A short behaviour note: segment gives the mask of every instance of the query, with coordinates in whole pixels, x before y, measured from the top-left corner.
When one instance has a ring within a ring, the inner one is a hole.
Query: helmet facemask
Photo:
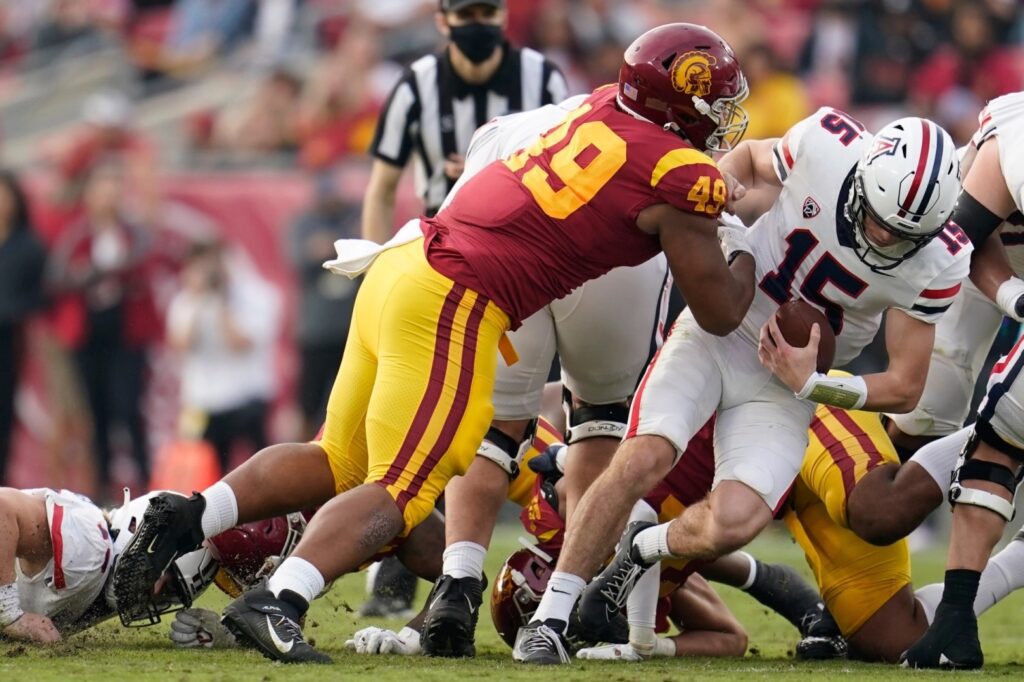
[[[740,74],[740,88],[736,95],[729,97],[720,97],[710,105],[699,97],[693,95],[693,102],[696,110],[717,123],[717,127],[706,139],[705,143],[707,152],[726,152],[734,149],[742,139],[746,131],[749,121],[749,116],[741,104],[750,95],[745,76]]]

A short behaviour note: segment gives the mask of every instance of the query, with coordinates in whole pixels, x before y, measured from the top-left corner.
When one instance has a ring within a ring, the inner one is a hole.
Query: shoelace
[[[542,625],[534,631],[534,636],[526,638],[522,646],[523,653],[531,653],[541,651],[546,651],[552,648],[561,655],[564,649],[558,635],[546,625]]]
[[[633,587],[644,571],[643,567],[636,563],[630,561],[629,567],[625,570],[618,571],[609,578],[605,586],[599,593],[615,606],[617,611],[624,606]]]
[[[304,642],[301,631],[296,622],[287,617],[282,615],[274,625],[290,637],[291,640],[300,643]]]

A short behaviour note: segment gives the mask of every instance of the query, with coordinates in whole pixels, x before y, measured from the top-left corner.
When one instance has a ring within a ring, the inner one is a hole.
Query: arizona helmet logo
[[[712,78],[711,67],[716,64],[716,58],[711,55],[701,51],[690,51],[677,56],[671,65],[670,72],[672,84],[675,89],[686,94],[704,97],[711,93]]]
[[[885,155],[894,155],[896,152],[901,142],[901,138],[892,138],[880,136],[876,136],[871,149],[868,155],[868,162],[870,163],[880,156]]]

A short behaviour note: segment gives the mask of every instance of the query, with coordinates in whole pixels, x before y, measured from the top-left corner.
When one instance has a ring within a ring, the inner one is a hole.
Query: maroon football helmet
[[[619,76],[618,102],[621,107],[636,116],[679,133],[700,151],[726,151],[734,147],[742,137],[747,127],[747,114],[739,104],[747,97],[747,83],[733,50],[722,38],[706,27],[684,23],[672,23],[655,28],[639,36],[626,50]]]
[[[515,551],[506,561],[500,570],[492,590],[491,599],[491,615],[498,634],[510,647],[514,646],[517,633],[520,627],[527,625],[538,607],[554,568],[554,559],[536,547],[531,546]]]
[[[218,587],[230,596],[236,598],[257,582],[268,559],[272,557],[286,557],[292,552],[302,536],[311,513],[301,512],[240,525],[218,534],[206,542],[212,553],[221,566],[214,580]]]

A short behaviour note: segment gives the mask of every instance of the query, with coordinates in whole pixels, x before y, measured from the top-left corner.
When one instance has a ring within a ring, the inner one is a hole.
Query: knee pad
[[[582,405],[578,407],[571,407],[571,400],[566,402],[566,408],[568,415],[568,424],[566,443],[570,444],[591,438],[606,437],[621,440],[625,434],[629,410],[625,402],[602,405]]]
[[[514,439],[493,426],[489,427],[484,439],[477,451],[476,455],[490,460],[505,470],[511,479],[515,479],[519,472],[519,465],[523,456],[530,447],[536,430],[537,420],[533,418],[527,426],[522,440],[518,443]]]
[[[979,421],[960,455],[953,473],[948,498],[951,505],[968,504],[985,508],[1001,516],[1008,522],[1012,520],[1015,514],[1013,499],[1021,479],[1021,474],[1014,474],[1006,465],[971,459],[980,442],[984,442],[990,446],[1020,462],[1024,462],[1024,450],[1005,442],[986,421]],[[969,480],[986,480],[1001,485],[1011,494],[1009,501],[987,491],[963,487],[962,483]]]

